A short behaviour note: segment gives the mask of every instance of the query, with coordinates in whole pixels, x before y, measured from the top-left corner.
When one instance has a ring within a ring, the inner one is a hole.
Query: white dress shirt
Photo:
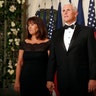
[[[64,37],[64,42],[67,52],[70,44],[70,42],[71,41],[74,31],[74,29],[70,28],[66,29],[65,30],[64,35],[63,39]],[[75,24],[75,22],[73,23],[70,25]],[[67,25],[67,24],[66,23],[66,25]],[[74,27],[75,29],[75,26]]]

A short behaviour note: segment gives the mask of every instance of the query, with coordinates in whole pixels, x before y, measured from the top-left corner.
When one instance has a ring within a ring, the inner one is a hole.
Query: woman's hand
[[[16,92],[20,92],[20,83],[19,82],[15,82],[14,85],[14,89]]]

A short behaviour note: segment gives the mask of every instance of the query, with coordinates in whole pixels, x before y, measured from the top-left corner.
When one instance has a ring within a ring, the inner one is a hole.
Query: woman
[[[30,17],[27,22],[27,27],[28,35],[26,39],[20,44],[20,47],[19,52],[17,65],[16,72],[16,81],[15,79],[14,89],[18,92],[20,92],[20,95],[23,96],[50,96],[50,93],[46,87],[46,70],[48,61],[48,57],[49,51],[48,52],[50,42],[49,41],[46,28],[43,22],[43,20],[38,17]]]

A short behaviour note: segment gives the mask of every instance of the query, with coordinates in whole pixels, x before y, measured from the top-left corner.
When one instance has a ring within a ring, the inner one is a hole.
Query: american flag
[[[88,15],[88,24],[86,24],[90,27],[93,27],[96,32],[96,22],[95,9],[95,4],[94,0],[90,0],[89,7],[89,8],[88,12],[89,10]]]
[[[54,21],[55,23],[54,18],[53,6],[52,4],[50,11],[50,18],[48,26],[48,37],[51,38],[53,30],[55,29],[55,26]]]
[[[57,18],[56,25],[56,29],[60,28],[61,26],[62,28],[63,23],[62,25],[62,21],[61,8],[61,2],[59,2],[58,9]]]
[[[84,16],[82,4],[82,0],[79,0],[78,3],[78,11],[77,22],[78,24],[85,25]]]
[[[88,12],[89,10],[88,15],[88,23],[87,24],[88,26],[93,28],[94,30],[94,35],[96,39],[96,22],[95,9],[95,4],[94,0],[90,0],[89,7],[89,8]]]

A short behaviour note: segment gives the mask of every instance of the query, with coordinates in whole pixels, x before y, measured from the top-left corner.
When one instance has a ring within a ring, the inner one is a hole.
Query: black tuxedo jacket
[[[80,93],[82,93],[85,91],[87,92],[88,86],[88,80],[91,79],[96,79],[96,41],[94,37],[94,34],[92,29],[88,27],[79,25],[77,24],[73,34],[73,36],[70,43],[68,51],[67,51],[63,41],[64,29],[65,31],[64,27],[63,27],[59,29],[54,31],[52,36],[50,49],[50,53],[48,66],[47,77],[47,81],[53,81],[54,79],[54,75],[57,70],[57,84],[59,92],[67,92],[67,91],[72,89],[73,92],[74,90]],[[81,94],[81,95],[82,96],[84,95]],[[70,90],[69,92],[71,92]]]

